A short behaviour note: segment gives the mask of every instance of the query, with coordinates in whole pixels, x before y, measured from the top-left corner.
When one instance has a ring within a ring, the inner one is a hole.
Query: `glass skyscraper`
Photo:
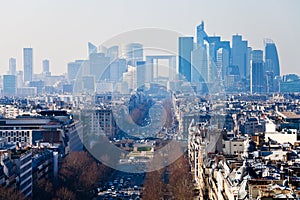
[[[6,96],[15,96],[16,94],[17,85],[16,80],[16,76],[14,75],[4,75],[3,78],[3,94]]]
[[[24,48],[23,51],[23,56],[24,72],[24,79],[25,83],[26,81],[30,81],[32,80],[33,72],[33,49],[31,48]]]
[[[191,52],[193,51],[194,43],[194,38],[192,37],[179,37],[179,74],[183,76],[184,76],[186,81],[191,82]]]
[[[9,74],[12,75],[16,75],[16,59],[14,58],[10,58],[9,61]]]
[[[270,39],[266,39],[265,42],[265,58],[266,66],[268,71],[272,71],[274,72],[274,76],[280,76],[280,68],[278,55],[277,50],[275,43],[271,40]]]
[[[237,66],[238,66],[240,74],[240,78],[244,79],[245,78],[247,77],[247,69],[249,69],[248,56],[248,41],[242,40],[242,36],[240,35],[234,35],[232,38],[232,49],[231,53],[232,59],[232,65]]]
[[[252,53],[252,64],[251,83],[251,89],[252,93],[262,93],[266,91],[265,82],[264,64],[263,61],[263,51],[261,50],[253,50]]]
[[[197,45],[201,46],[204,45],[204,40],[207,36],[207,34],[204,29],[205,27],[204,28],[204,23],[202,20],[201,24],[196,27],[196,33],[197,41]]]
[[[49,60],[46,59],[42,61],[43,67],[43,73],[47,73],[51,71],[49,71],[50,69],[50,67]]]
[[[97,53],[97,46],[96,46],[90,42],[88,42],[88,53],[89,55],[93,53]]]

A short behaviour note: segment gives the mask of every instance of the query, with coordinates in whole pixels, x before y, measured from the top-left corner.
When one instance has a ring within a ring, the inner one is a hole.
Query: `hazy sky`
[[[263,49],[263,38],[270,38],[276,43],[280,61],[282,73],[300,73],[299,55],[300,51],[300,11],[300,0],[218,0],[209,0],[205,1],[199,0],[99,0],[0,0],[0,73],[2,74],[8,71],[8,61],[11,56],[17,58],[17,69],[23,69],[22,52],[23,47],[34,47],[34,73],[41,72],[42,59],[50,59],[50,70],[55,74],[66,73],[67,63],[77,59],[85,59],[87,55],[87,41],[98,45],[117,34],[139,28],[152,27],[174,30],[186,35],[195,35],[195,26],[204,20],[206,28],[206,32],[210,35],[221,35],[223,40],[231,40],[232,35],[237,33],[242,34],[244,39],[249,40],[249,45],[256,49]]]

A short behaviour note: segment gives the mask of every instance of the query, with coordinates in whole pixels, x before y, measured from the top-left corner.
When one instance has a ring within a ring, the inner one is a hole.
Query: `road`
[[[98,195],[97,199],[102,200],[118,199],[127,200],[131,199],[133,200],[137,200],[141,199],[143,188],[143,184],[145,176],[145,173],[128,173],[121,171],[114,171],[108,179],[108,181],[101,183],[99,183],[98,194]]]

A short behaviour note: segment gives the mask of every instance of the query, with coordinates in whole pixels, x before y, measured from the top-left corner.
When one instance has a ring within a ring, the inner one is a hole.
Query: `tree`
[[[15,190],[15,188],[13,186],[9,187],[2,186],[1,188],[0,186],[0,200],[24,200],[25,198],[25,197],[19,190]]]
[[[70,190],[75,192],[76,197],[79,199],[85,199],[90,198],[92,194],[90,192],[96,185],[100,178],[104,178],[103,175],[104,175],[103,171],[108,172],[108,168],[101,164],[96,162],[96,160],[90,156],[87,152],[83,151],[79,152],[71,152],[64,160],[61,169],[59,173],[59,182],[58,184],[60,188],[64,187]]]
[[[41,199],[46,200],[51,200],[54,196],[54,190],[53,185],[51,181],[44,178],[39,180],[38,180],[36,185],[34,186],[33,195],[33,199],[37,199],[37,200]]]
[[[189,169],[189,165],[187,159],[183,156],[180,157],[180,158],[173,163],[168,167],[169,173],[169,189],[175,199],[177,199],[188,200],[193,199],[193,179]]]
[[[65,200],[75,200],[76,198],[75,194],[71,191],[64,187],[63,187],[59,189],[58,189],[56,193],[56,198],[54,199]]]
[[[160,200],[158,199],[163,199],[164,194],[166,186],[162,179],[163,174],[163,170],[158,170],[156,171],[148,172],[146,175],[144,185],[144,190],[143,199],[146,200],[150,200],[155,199]]]

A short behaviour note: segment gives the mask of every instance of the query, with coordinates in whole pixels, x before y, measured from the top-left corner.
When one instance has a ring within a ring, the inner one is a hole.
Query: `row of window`
[[[0,131],[0,136],[5,137],[9,136],[13,136],[24,137],[24,136],[27,137],[25,136],[29,137],[30,131]]]
[[[241,147],[244,145],[240,144],[238,145]],[[237,146],[237,144],[232,145],[235,146]]]
[[[7,137],[7,141],[10,142],[25,142],[30,143],[30,138],[28,137]]]

